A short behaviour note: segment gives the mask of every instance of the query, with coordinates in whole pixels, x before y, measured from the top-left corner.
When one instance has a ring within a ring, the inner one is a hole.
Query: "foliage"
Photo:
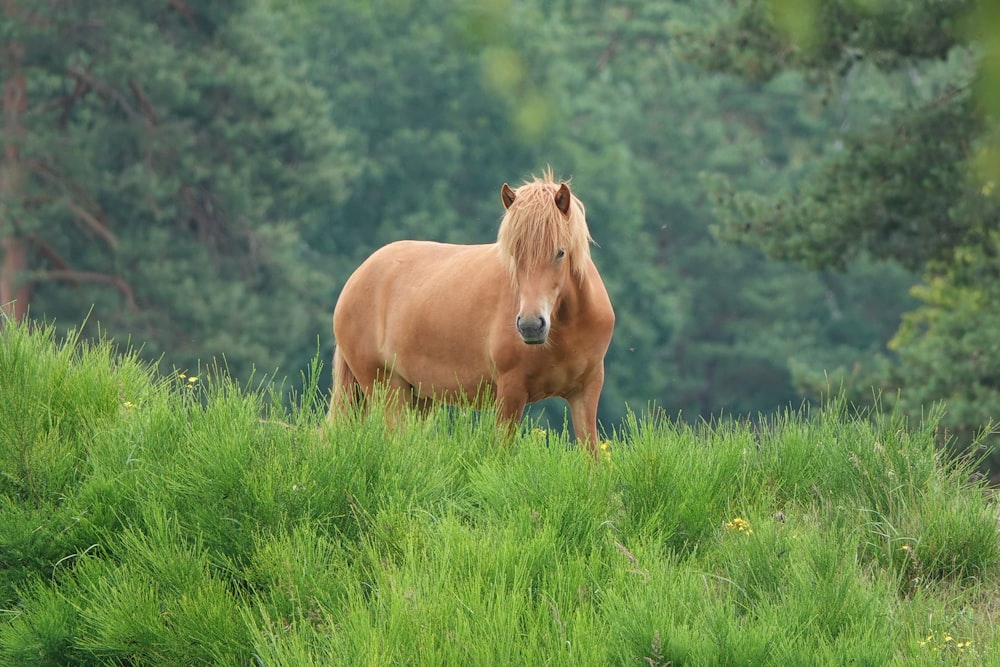
[[[547,664],[798,664],[852,660],[869,664],[979,664],[1000,647],[1000,636],[991,618],[1000,555],[995,510],[965,464],[946,464],[934,444],[937,415],[912,426],[897,413],[855,416],[839,400],[813,412],[786,414],[756,426],[728,421],[689,427],[655,416],[631,419],[629,437],[612,441],[610,459],[598,464],[557,434],[529,428],[509,442],[500,441],[491,421],[463,412],[438,412],[429,420],[386,430],[377,409],[366,418],[323,425],[323,400],[312,375],[290,411],[270,391],[242,389],[215,369],[196,378],[161,375],[133,354],[118,355],[110,345],[56,340],[53,328],[10,324],[3,333],[0,367],[11,380],[0,385],[0,608],[0,665],[474,663]]]
[[[913,289],[924,304],[905,316],[900,328],[889,345],[899,353],[900,364],[897,372],[905,389],[900,401],[911,413],[934,401],[947,397],[948,411],[944,423],[966,442],[983,431],[988,432],[995,427],[996,409],[1000,404],[1000,361],[993,333],[999,325],[996,306],[1000,303],[1000,279],[997,262],[996,232],[992,232],[988,241],[977,247],[960,247],[954,251],[955,257],[941,276],[930,273],[926,284]]]
[[[852,369],[846,383],[858,386],[862,377],[895,395],[900,387],[900,406],[915,416],[933,401],[947,401],[949,409],[943,422],[966,441],[990,423],[1000,409],[995,387],[996,364],[983,337],[995,325],[989,313],[996,310],[995,234],[1000,208],[995,192],[996,110],[985,91],[995,88],[995,40],[985,27],[997,24],[987,2],[843,2],[833,0],[807,3],[795,10],[788,2],[744,2],[737,17],[700,45],[700,57],[712,66],[762,80],[788,69],[801,69],[842,99],[876,84],[889,93],[882,112],[838,135],[823,163],[782,193],[751,193],[716,178],[712,184],[720,216],[719,236],[760,248],[772,256],[812,267],[842,267],[858,256],[893,260],[923,274],[923,284],[912,291],[924,304],[906,315],[890,346],[895,356],[880,358],[876,366]],[[806,371],[802,383],[816,385],[815,372]]]
[[[737,68],[743,75],[760,80],[770,79],[786,67],[820,70],[831,67],[850,68],[856,61],[865,60],[888,70],[913,61],[945,58],[956,44],[962,41],[960,26],[978,4],[971,0],[808,0],[799,4],[788,0],[744,0],[733,17],[700,46],[708,63],[715,68]]]
[[[344,197],[354,167],[340,154],[345,138],[333,127],[323,95],[317,89],[290,78],[276,64],[280,51],[253,28],[249,3],[200,3],[196,11],[185,3],[109,2],[95,6],[50,2],[31,5],[8,3],[3,19],[8,50],[16,50],[28,100],[18,135],[5,134],[9,170],[20,172],[20,187],[10,193],[0,235],[31,247],[28,270],[18,280],[35,285],[34,316],[57,317],[68,326],[90,317],[112,336],[142,340],[145,354],[182,368],[195,366],[199,360],[224,355],[235,372],[249,378],[255,363],[267,369],[303,364],[332,294],[314,286],[323,284],[315,267],[303,262],[302,228],[318,213],[317,204]]]

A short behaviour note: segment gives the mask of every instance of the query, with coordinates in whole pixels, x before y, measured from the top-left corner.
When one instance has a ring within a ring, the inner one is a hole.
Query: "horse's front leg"
[[[597,427],[597,411],[600,394],[603,383],[603,373],[600,381],[592,381],[582,388],[579,392],[567,397],[572,417],[575,436],[581,445],[585,444],[596,460],[600,460],[599,437]]]
[[[498,429],[508,438],[514,435],[518,427],[527,403],[527,394],[524,389],[498,383],[496,394],[496,417]]]

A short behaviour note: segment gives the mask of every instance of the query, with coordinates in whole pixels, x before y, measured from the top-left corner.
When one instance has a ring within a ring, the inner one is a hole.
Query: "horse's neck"
[[[585,277],[582,281],[577,275],[571,275],[568,280],[561,296],[558,313],[559,319],[566,323],[578,317],[582,316],[588,307],[588,292],[589,286]]]

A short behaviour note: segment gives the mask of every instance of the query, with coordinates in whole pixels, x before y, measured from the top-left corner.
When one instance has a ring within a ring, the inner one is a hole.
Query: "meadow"
[[[322,366],[316,361],[292,396],[264,386],[237,386],[214,367],[163,373],[113,344],[58,340],[50,327],[8,324],[0,339],[0,665],[643,665],[981,665],[1000,660],[998,512],[991,492],[973,472],[974,461],[952,461],[936,447],[939,410],[916,425],[890,413],[856,414],[840,399],[754,424],[726,421],[689,426],[650,410],[632,417],[607,439],[599,465],[560,434],[527,424],[512,442],[500,440],[489,416],[452,409],[387,430],[376,408],[365,418],[324,426],[325,400],[317,386]]]

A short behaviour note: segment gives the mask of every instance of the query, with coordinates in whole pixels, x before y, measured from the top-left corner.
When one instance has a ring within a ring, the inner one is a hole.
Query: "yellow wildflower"
[[[963,652],[972,646],[972,641],[970,640],[956,642],[953,636],[947,633],[939,638],[935,638],[933,634],[927,635],[925,639],[917,641],[919,646],[929,648],[930,651],[935,652],[954,649],[959,652]]]
[[[754,533],[749,522],[740,517],[736,517],[730,521],[725,523],[725,527],[729,530],[750,535]]]

